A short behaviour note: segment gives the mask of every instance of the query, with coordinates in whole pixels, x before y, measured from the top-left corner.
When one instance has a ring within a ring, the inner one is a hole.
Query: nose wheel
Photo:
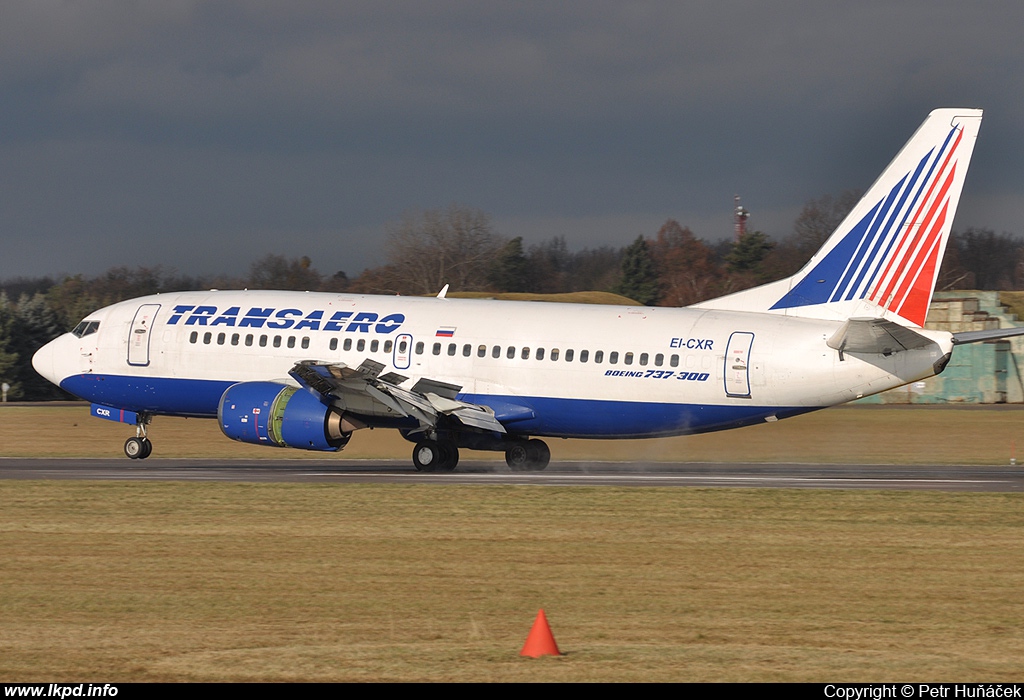
[[[152,452],[153,446],[146,434],[146,426],[149,422],[151,416],[145,415],[140,415],[140,419],[136,426],[136,436],[131,438],[127,439],[124,445],[124,453],[130,459],[146,459]]]
[[[124,448],[124,452],[127,457],[131,459],[145,459],[152,453],[152,443],[145,436],[129,438],[125,443]]]

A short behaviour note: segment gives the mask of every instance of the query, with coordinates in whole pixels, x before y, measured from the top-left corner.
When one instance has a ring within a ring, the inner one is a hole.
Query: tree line
[[[253,262],[246,275],[192,277],[159,267],[115,267],[97,276],[19,278],[0,282],[0,381],[10,384],[9,399],[42,400],[67,397],[31,369],[31,356],[45,343],[72,328],[91,311],[122,300],[158,293],[217,288],[250,288],[379,294],[423,295],[437,293],[446,283],[455,291],[560,293],[582,291],[613,291],[645,305],[684,306],[792,275],[804,265],[860,198],[860,192],[850,191],[809,201],[795,221],[792,234],[776,239],[755,229],[736,240],[708,243],[674,220],[668,220],[651,236],[639,235],[627,245],[570,250],[563,236],[527,246],[521,237],[507,237],[496,232],[487,213],[461,206],[408,214],[388,229],[385,241],[386,263],[350,279],[343,270],[328,274],[316,270],[310,258],[270,254]],[[1024,288],[1024,237],[979,228],[952,234],[939,276],[938,289],[976,289],[999,290]]]

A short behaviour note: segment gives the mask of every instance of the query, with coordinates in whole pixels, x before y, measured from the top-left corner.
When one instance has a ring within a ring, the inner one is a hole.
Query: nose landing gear
[[[152,452],[153,446],[146,434],[146,427],[151,420],[150,416],[140,414],[136,426],[136,437],[127,439],[124,445],[124,453],[130,459],[146,459]]]

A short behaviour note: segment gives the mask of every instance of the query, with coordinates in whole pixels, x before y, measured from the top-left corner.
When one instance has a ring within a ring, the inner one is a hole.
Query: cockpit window
[[[72,332],[72,334],[80,338],[91,334],[97,332],[100,324],[100,321],[90,321],[84,320],[76,326]]]

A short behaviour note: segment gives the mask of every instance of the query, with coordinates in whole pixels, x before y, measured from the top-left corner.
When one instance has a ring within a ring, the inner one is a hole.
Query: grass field
[[[955,408],[859,406],[830,409],[774,423],[703,435],[651,440],[549,440],[553,460],[643,460],[693,462],[767,462],[964,464],[1005,465],[1016,455],[1017,443],[1024,453],[1024,409],[972,407]],[[125,439],[135,433],[132,427],[90,417],[85,406],[40,407],[28,405],[0,406],[0,456],[118,457]],[[224,438],[213,420],[156,417],[151,428],[155,457],[236,458],[240,459],[323,458],[326,454],[241,444]],[[412,446],[392,430],[358,430],[338,459],[409,458]],[[464,452],[463,459],[502,459],[498,453]]]
[[[0,552],[0,680],[144,681],[148,680],[483,681],[872,681],[893,680],[1019,681],[1024,668],[1024,498],[1017,494],[945,494],[904,492],[361,485],[34,482],[0,481]],[[517,656],[537,609],[545,608],[564,657],[535,660]]]
[[[1024,667],[1024,494],[591,487],[0,481],[0,681],[293,680],[326,681],[969,681],[1020,681]],[[555,460],[629,457],[693,460],[1006,463],[1024,416],[1019,410],[913,410],[872,407],[839,409],[721,434],[636,443],[551,441]],[[85,408],[2,407],[0,411],[0,454],[117,455],[128,428],[89,417]],[[220,436],[213,421],[156,419],[157,456],[297,456],[304,453],[238,445]],[[538,608],[544,608],[565,657],[530,660],[517,656]],[[408,456],[408,444],[382,431],[361,431],[343,456]]]

